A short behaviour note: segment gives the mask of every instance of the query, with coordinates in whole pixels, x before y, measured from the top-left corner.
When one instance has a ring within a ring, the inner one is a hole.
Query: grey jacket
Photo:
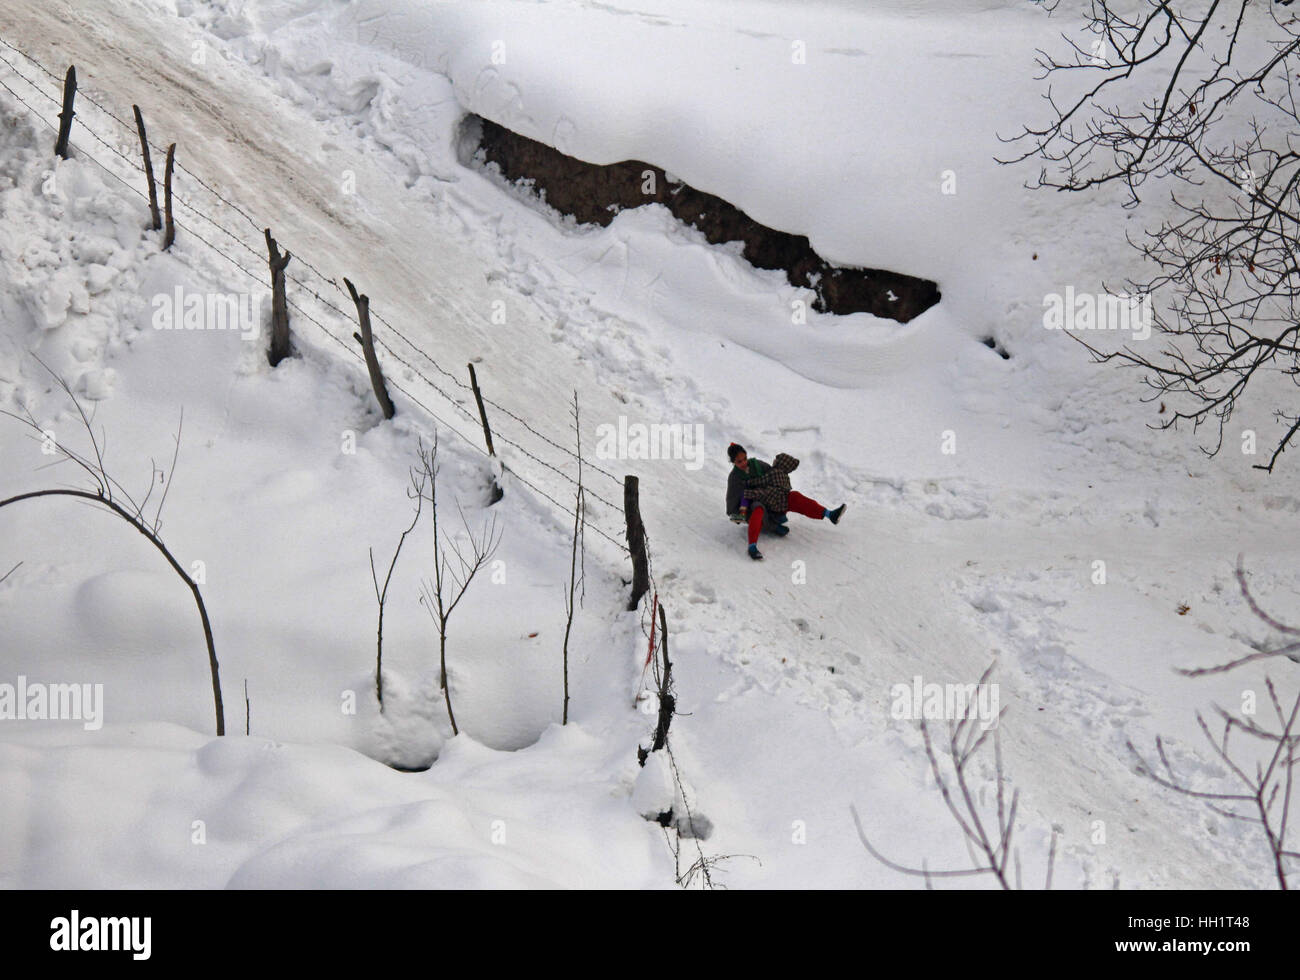
[[[733,466],[729,475],[726,500],[728,516],[737,513],[742,505],[761,506],[765,509],[765,524],[773,514],[784,513],[788,507],[788,495],[790,488],[789,474],[798,466],[799,460],[783,453],[777,456],[772,464],[751,457],[748,474]]]

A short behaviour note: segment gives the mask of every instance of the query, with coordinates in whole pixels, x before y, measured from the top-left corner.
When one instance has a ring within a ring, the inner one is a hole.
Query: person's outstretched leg
[[[825,508],[818,502],[795,491],[791,491],[788,495],[788,509],[814,520],[828,519],[833,523],[837,524],[845,509],[846,505],[842,504],[833,510]]]
[[[809,518],[819,520],[823,518],[826,510],[820,503],[795,491],[790,491],[788,495],[788,510]]]

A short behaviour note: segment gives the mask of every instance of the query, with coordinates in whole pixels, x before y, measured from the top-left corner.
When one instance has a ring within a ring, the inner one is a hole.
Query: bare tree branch
[[[373,549],[369,550],[370,567],[378,608],[376,679],[376,692],[380,713],[384,711],[382,672],[383,642],[383,623],[387,594],[393,573],[407,536],[415,529],[421,515],[425,489],[427,481],[427,473],[422,469],[412,468],[410,475],[411,485],[407,492],[408,497],[416,502],[411,523],[401,534],[388,569],[382,588],[379,584],[375,567]]]
[[[446,672],[446,639],[449,619],[467,591],[475,576],[494,554],[500,542],[495,515],[475,534],[458,502],[457,507],[467,542],[465,551],[455,540],[449,542],[441,538],[437,502],[437,456],[438,442],[436,432],[431,449],[426,452],[422,440],[418,450],[418,468],[423,484],[427,484],[434,543],[434,576],[432,581],[426,579],[422,587],[421,601],[438,628],[439,639],[440,686],[443,692],[453,733],[458,734]]]
[[[1268,726],[1243,714],[1234,714],[1215,704],[1214,708],[1223,725],[1221,735],[1215,735],[1201,713],[1195,714],[1199,729],[1239,790],[1234,792],[1198,788],[1175,773],[1161,738],[1157,736],[1156,747],[1163,772],[1156,771],[1129,741],[1128,748],[1137,763],[1137,771],[1159,785],[1191,798],[1202,800],[1216,814],[1258,826],[1263,833],[1271,855],[1275,875],[1282,890],[1288,890],[1291,870],[1286,863],[1296,857],[1288,843],[1295,768],[1300,762],[1300,692],[1288,708],[1279,695],[1272,679],[1266,675],[1263,682],[1275,720]],[[1291,648],[1294,644],[1280,650],[1266,651],[1240,658],[1214,667],[1178,671],[1187,676],[1225,673],[1261,659],[1275,657]],[[1237,580],[1252,612],[1271,627],[1289,635],[1298,632],[1265,613],[1250,594],[1240,556],[1237,568]],[[1234,748],[1231,736],[1237,730],[1261,746],[1263,757],[1257,750]],[[1243,751],[1247,753],[1248,763],[1237,761]]]
[[[1004,709],[995,720],[981,730],[975,713],[967,711],[960,719],[949,719],[946,766],[935,747],[928,722],[923,716],[919,723],[926,757],[942,798],[951,816],[960,829],[973,866],[966,869],[932,870],[924,860],[920,868],[907,865],[888,859],[868,840],[855,805],[850,808],[860,841],[874,859],[894,871],[925,879],[927,888],[932,887],[933,879],[991,875],[1004,890],[1012,890],[1013,874],[1016,889],[1022,886],[1019,855],[1013,844],[1020,793],[1014,789],[1008,802],[999,730]],[[983,817],[971,779],[970,768],[982,748],[989,744],[993,746],[995,803],[992,814]],[[1046,872],[1046,887],[1050,889],[1055,860],[1057,832],[1053,827]],[[980,677],[979,687],[987,683],[996,664],[990,664]],[[992,822],[993,832],[985,827],[986,818]],[[1014,857],[1014,869],[1009,867]]]
[[[102,440],[95,437],[91,420],[65,381],[55,375],[60,387],[72,401],[91,441],[94,457],[94,464],[56,439],[56,451],[82,468],[92,478],[93,490],[66,488],[43,489],[19,494],[0,500],[0,509],[20,502],[48,497],[59,497],[88,502],[109,511],[128,523],[150,542],[190,590],[200,616],[210,667],[217,735],[225,735],[223,700],[211,623],[198,585],[178,561],[162,540],[157,528],[144,520],[141,508],[123,491],[123,502],[113,496],[113,488],[121,486],[104,470]],[[44,432],[28,412],[26,418],[10,412],[2,413],[36,430],[44,441]]]
[[[1126,284],[1134,294],[1160,299],[1151,327],[1168,342],[1157,353],[1145,353],[1128,346],[1108,351],[1084,342],[1096,361],[1138,368],[1154,399],[1169,400],[1173,409],[1155,428],[1210,425],[1218,431],[1204,453],[1215,456],[1224,444],[1225,428],[1251,383],[1269,375],[1300,384],[1300,155],[1294,135],[1300,122],[1296,91],[1300,78],[1300,22],[1273,9],[1248,19],[1249,0],[1214,0],[1194,5],[1149,0],[1136,4],[1091,0],[1083,25],[1094,38],[1090,51],[1065,34],[1065,57],[1040,51],[1038,61],[1051,114],[1044,126],[1027,126],[1005,141],[1017,151],[1002,163],[1042,162],[1040,176],[1028,186],[1079,193],[1114,185],[1123,189],[1125,207],[1138,208],[1148,183],[1168,189],[1176,214],[1133,245],[1155,270],[1147,279]],[[1300,431],[1300,407],[1274,411],[1284,428],[1267,462],[1254,467],[1270,473]],[[1054,82],[1073,93],[1058,99]]]

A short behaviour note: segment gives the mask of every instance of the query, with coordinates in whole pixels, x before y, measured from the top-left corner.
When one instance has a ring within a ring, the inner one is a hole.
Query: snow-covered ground
[[[0,595],[0,681],[103,683],[104,724],[0,721],[0,882],[10,887],[673,886],[675,837],[638,813],[660,788],[635,765],[654,718],[637,708],[649,609],[626,613],[618,507],[591,500],[584,601],[574,624],[571,723],[561,728],[560,652],[572,517],[571,396],[579,392],[590,488],[616,506],[623,473],[639,475],[658,593],[667,610],[678,695],[673,758],[713,857],[715,882],[733,887],[911,887],[862,850],[849,805],[884,852],[905,862],[965,866],[968,856],[932,782],[915,722],[890,717],[895,684],[971,682],[996,658],[1007,774],[1022,793],[1018,830],[1027,882],[1039,880],[1053,826],[1060,836],[1059,886],[1269,887],[1270,855],[1256,834],[1142,778],[1125,747],[1165,737],[1174,766],[1200,786],[1222,786],[1193,714],[1262,689],[1262,670],[1191,680],[1173,672],[1246,653],[1272,639],[1244,605],[1231,572],[1242,552],[1262,603],[1286,620],[1295,591],[1300,496],[1286,467],[1265,478],[1235,448],[1206,460],[1191,433],[1155,432],[1135,376],[1090,365],[1080,347],[1041,323],[1046,293],[1097,289],[1139,272],[1118,200],[1027,192],[1031,169],[998,167],[999,139],[1042,113],[1032,56],[1075,22],[1019,0],[780,3],[674,0],[436,2],[432,0],[10,0],[1,8],[0,221],[0,409],[26,408],[61,439],[81,438],[69,406],[32,354],[67,379],[107,438],[109,471],[140,496],[170,463],[181,409],[185,419],[162,534],[187,569],[201,561],[232,732],[243,733],[245,679],[252,735],[215,739],[202,633],[186,589],[139,534],[71,500],[21,502],[1,514]],[[860,314],[791,323],[791,303],[811,296],[648,207],[621,213],[607,229],[579,228],[497,180],[466,149],[462,121],[474,112],[593,163],[645,159],[780,230],[807,235],[826,259],[935,278],[944,300],[906,326]],[[384,623],[389,709],[380,720],[372,698],[375,612],[367,549],[385,564],[410,517],[407,469],[437,427],[444,495],[502,530],[499,574],[478,581],[451,622],[448,665],[461,734],[452,738],[437,687],[437,639],[417,593],[433,562],[428,528],[413,536],[398,566]],[[800,457],[795,487],[849,513],[840,527],[801,521],[755,565],[721,510],[729,441]],[[261,227],[294,254],[289,290],[300,357],[270,370],[262,346],[237,331],[154,330],[159,296],[249,293],[269,312]],[[155,144],[178,143],[179,238],[167,255],[147,230],[129,113],[139,103]],[[620,421],[702,426],[704,459],[597,459],[598,433]],[[355,352],[344,275],[370,296],[400,414],[382,422]],[[0,419],[0,496],[75,480],[8,418]],[[506,469],[504,501],[487,509],[489,470],[462,372],[472,360],[488,396],[517,415],[490,410]],[[75,62],[82,85],[72,159],[53,164],[51,122],[59,84],[17,51],[57,73]],[[398,751],[440,753],[427,772],[401,773],[380,764]],[[1273,420],[1245,405],[1233,423],[1269,432]],[[1293,693],[1297,670],[1285,661],[1269,673]]]

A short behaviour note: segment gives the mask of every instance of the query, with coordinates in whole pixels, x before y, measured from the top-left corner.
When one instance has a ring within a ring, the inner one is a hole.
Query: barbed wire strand
[[[255,231],[262,233],[266,228],[260,225],[238,204],[223,195],[182,163],[177,161],[176,168],[187,175],[219,201],[244,218]],[[371,315],[427,360],[440,372],[466,391],[472,390],[459,377],[441,366],[433,356],[415,343],[394,325],[373,310]],[[484,402],[495,408],[553,447],[571,456],[575,455],[572,449],[552,439],[536,429],[526,420],[485,394]],[[233,239],[251,253],[260,257],[261,253],[192,205],[179,194],[174,194],[174,199]],[[137,133],[134,124],[124,119],[80,88],[77,93],[132,134]],[[0,37],[0,43],[33,64],[55,82],[62,84],[62,79],[41,63]],[[295,254],[295,258],[321,280],[343,293],[335,277],[328,277],[308,260]],[[137,170],[137,162],[98,136],[83,120],[83,127],[108,149]],[[7,60],[0,57],[13,71],[57,105],[62,105],[60,100],[41,89]],[[584,458],[583,463],[620,485],[621,479],[593,462]],[[146,140],[153,149],[165,154],[166,146]],[[317,293],[318,299],[342,315],[347,315]],[[299,285],[305,285],[291,275],[285,277]]]
[[[456,375],[442,367],[435,358],[379,313],[372,310],[372,316],[430,363],[437,370],[466,392],[473,390]],[[191,203],[182,195],[174,193],[172,198],[196,216],[209,223],[251,254],[261,259],[261,252]],[[575,456],[575,451],[545,435],[516,413],[485,394],[484,401],[522,426],[536,437],[571,457]],[[240,206],[223,195],[182,163],[177,162],[176,168],[187,175],[225,205],[243,217],[255,231],[261,232],[265,230]],[[137,162],[101,137],[83,119],[81,127],[106,148],[121,159],[134,171],[139,169]],[[577,485],[573,477],[532,453],[503,434],[500,440]],[[381,338],[384,348],[448,401],[460,407],[456,401],[419,370],[396,354]],[[135,127],[79,88],[78,94],[137,137]],[[286,274],[286,279],[309,292],[321,303],[341,316],[348,317],[344,311],[292,274]],[[62,79],[38,61],[0,37],[0,43],[29,61],[53,80],[62,84]],[[0,60],[29,85],[56,105],[61,107],[61,100],[42,89],[1,55]],[[334,277],[327,277],[309,261],[295,253],[294,257],[321,280],[343,294],[343,289]],[[582,463],[621,486],[622,480],[594,462],[584,459]],[[593,490],[591,495],[613,509],[620,510],[619,506]],[[150,146],[162,153],[167,148],[148,140]],[[36,111],[24,101],[30,110]]]
[[[623,482],[606,470],[546,436],[505,406],[485,396],[483,401],[521,425],[532,434],[576,459],[581,468],[584,463],[617,483]],[[387,353],[432,388],[471,422],[477,421],[469,410],[401,356],[381,338],[376,338]],[[371,315],[460,388],[467,391],[473,390],[455,375],[447,371],[429,354],[377,312],[371,311]],[[412,403],[484,456],[491,455],[441,417],[390,376],[387,381]],[[180,195],[173,194],[174,199],[197,217],[206,221],[260,260],[261,253]],[[500,439],[541,465],[561,475],[617,512],[622,509],[551,464],[541,459],[509,438],[498,434]],[[286,297],[286,303],[358,361],[364,363],[364,357],[295,301]],[[174,223],[260,285],[263,279],[192,228],[173,218]],[[228,207],[240,215],[257,231],[264,231],[245,210],[222,195],[184,165],[177,165],[179,169]],[[350,318],[342,310],[296,277],[285,277],[350,324]],[[564,513],[568,512],[565,506],[519,473],[507,470],[513,477]],[[81,128],[136,171],[136,162],[101,137],[83,121]],[[653,566],[649,535],[643,530],[648,578],[652,594],[657,596],[659,589]],[[592,529],[624,553],[629,553],[628,547],[588,519],[584,508],[581,517],[583,527]],[[148,196],[86,152],[84,156],[128,189],[146,201]],[[58,129],[1,79],[0,85],[50,129],[57,133]],[[685,802],[687,798],[676,760],[669,745],[665,744],[677,792]],[[83,91],[81,96],[129,131],[135,128]],[[57,82],[62,80],[43,65],[0,37],[0,43],[28,60]],[[31,87],[61,107],[61,101],[46,93],[1,55],[1,60]],[[294,255],[303,266],[342,292],[335,278],[326,276],[299,255]],[[711,886],[707,860],[697,838],[695,841],[706,884]],[[694,823],[690,805],[686,803],[688,824]],[[164,148],[149,142],[157,151]]]
[[[389,378],[390,383],[412,403],[423,410],[428,416],[455,434],[485,457],[490,455],[472,439],[442,418],[426,404],[417,398],[395,379]],[[471,422],[478,422],[477,418],[430,379],[394,351],[389,344],[379,339],[380,345],[395,359],[437,392]],[[251,279],[262,285],[262,278],[184,222],[174,218],[173,222],[190,236],[205,245]],[[364,364],[363,356],[335,334],[295,300],[287,298],[287,304],[358,361]],[[141,199],[147,201],[146,194],[116,173],[88,152],[82,150],[81,155]],[[51,131],[57,133],[59,129],[4,81],[0,80],[1,86]],[[575,479],[507,437],[501,436],[502,440],[539,464],[576,484]],[[568,512],[565,506],[521,474],[511,469],[509,473],[517,480],[564,512]],[[260,259],[262,255],[194,206],[186,204],[187,209],[222,231]],[[622,552],[627,553],[627,546],[584,515],[583,524],[613,544]],[[302,283],[296,283],[320,303],[346,319],[345,313],[314,290]],[[89,133],[100,143],[130,164],[135,169],[135,163],[109,144],[82,121],[80,128]],[[32,88],[61,106],[61,101],[53,98],[20,72],[1,55],[0,61],[7,65]],[[622,509],[589,489],[591,495],[616,511]],[[0,43],[14,50],[12,45],[0,37]],[[57,76],[40,66],[46,73],[57,80]],[[70,140],[74,149],[82,149]],[[547,438],[527,427],[541,438]],[[512,416],[508,409],[501,409]]]

